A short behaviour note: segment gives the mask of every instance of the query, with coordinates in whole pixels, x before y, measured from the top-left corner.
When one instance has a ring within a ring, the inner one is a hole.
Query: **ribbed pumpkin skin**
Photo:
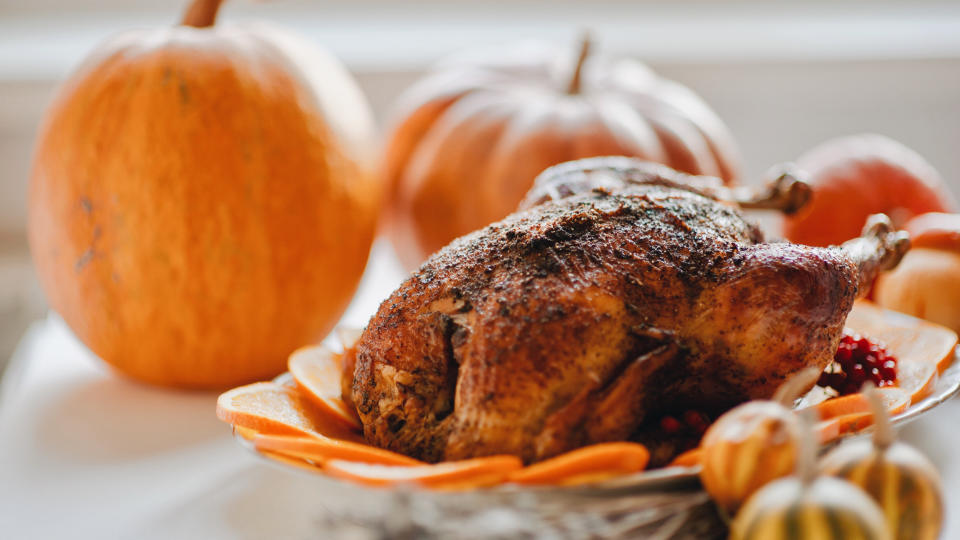
[[[719,506],[732,513],[753,493],[772,480],[789,475],[794,471],[797,457],[797,442],[800,430],[797,420],[792,412],[777,403],[766,401],[752,401],[732,409],[719,418],[707,431],[701,444],[702,452],[700,477],[705,489]]]
[[[589,57],[584,64],[579,92],[567,93],[576,53],[530,43],[451,58],[400,96],[383,159],[383,176],[391,188],[393,203],[389,231],[399,256],[410,269],[453,239],[502,218],[514,211],[538,174],[551,165],[575,159],[607,155],[621,155],[646,158],[684,172],[718,176],[731,183],[738,175],[740,157],[725,125],[696,94],[677,83],[661,79],[638,61]]]
[[[729,540],[893,540],[884,526],[884,517],[878,507],[863,491],[848,483],[831,477],[819,477],[806,486],[796,476],[772,482],[754,494],[736,516],[731,527]]]
[[[821,461],[821,468],[824,473],[844,479],[859,486],[877,502],[885,514],[888,526],[896,540],[937,540],[943,527],[944,513],[939,477],[935,469],[924,456],[910,446],[896,442],[884,451],[876,450],[870,441],[861,440],[842,445],[831,452]]]
[[[272,376],[283,370],[288,353],[325,335],[333,326],[351,298],[366,263],[381,195],[368,155],[373,126],[367,103],[345,71],[329,56],[273,29],[224,26],[204,29],[181,27],[124,34],[106,43],[63,85],[51,106],[38,139],[30,187],[29,236],[34,261],[50,303],[85,344],[120,371],[145,382],[182,387],[226,387]]]

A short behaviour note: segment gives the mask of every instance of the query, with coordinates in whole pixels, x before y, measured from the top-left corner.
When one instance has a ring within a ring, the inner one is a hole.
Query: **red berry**
[[[892,382],[896,380],[897,375],[896,366],[896,362],[892,360],[886,360],[880,368],[880,372],[884,380],[892,383]]]
[[[689,410],[684,413],[683,417],[684,423],[700,435],[705,432],[708,426],[708,423],[704,415],[700,412]]]
[[[671,416],[664,416],[661,420],[660,425],[664,432],[668,434],[674,434],[680,431],[683,427],[681,423],[675,418]]]
[[[818,384],[823,387],[835,389],[839,394],[845,394],[859,392],[863,383],[869,380],[880,386],[892,385],[896,380],[897,365],[896,361],[881,344],[873,342],[867,338],[859,335],[845,332],[836,351],[834,363],[819,377]]]
[[[858,386],[867,380],[867,373],[862,364],[855,364],[849,373],[850,380],[854,383],[856,383]]]

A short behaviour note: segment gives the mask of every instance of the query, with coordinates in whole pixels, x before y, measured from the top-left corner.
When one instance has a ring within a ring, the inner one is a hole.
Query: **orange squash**
[[[739,156],[726,126],[696,94],[679,84],[660,78],[640,62],[589,55],[589,41],[585,39],[579,55],[532,42],[503,49],[451,58],[400,97],[388,137],[382,172],[393,193],[388,232],[401,259],[410,269],[451,240],[497,220],[514,211],[535,178],[545,168],[567,160],[606,155],[640,156],[688,173],[714,175],[730,183],[738,176]]]
[[[883,307],[922,318],[960,332],[960,262],[960,214],[928,213],[916,217],[908,222],[905,227],[911,238],[911,250],[895,270],[883,273],[878,279],[875,289],[876,302]]]
[[[956,204],[937,171],[919,153],[894,140],[877,134],[863,134],[829,140],[810,150],[797,159],[797,167],[808,175],[806,179],[815,189],[811,202],[797,214],[787,217],[784,224],[784,234],[790,241],[815,246],[837,245],[859,235],[867,216],[877,213],[885,213],[899,229],[913,216],[929,212],[949,212],[956,208]]]
[[[195,0],[180,26],[124,33],[103,44],[60,89],[47,114],[36,147],[29,196],[29,238],[34,261],[50,303],[86,345],[121,372],[145,382],[182,387],[225,387],[270,377],[284,370],[289,352],[328,333],[347,306],[366,263],[382,193],[370,157],[373,123],[367,102],[342,66],[332,56],[277,28],[264,25],[214,25],[220,0]]]

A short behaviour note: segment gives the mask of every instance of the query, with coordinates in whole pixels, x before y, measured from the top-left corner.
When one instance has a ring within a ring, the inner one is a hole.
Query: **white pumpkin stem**
[[[592,41],[588,32],[584,32],[581,38],[581,45],[578,58],[567,89],[567,93],[573,95],[580,93],[581,89],[582,70],[586,59],[589,56],[592,45]]]
[[[814,423],[816,419],[816,413],[813,408],[807,408],[800,412],[801,435],[798,442],[797,466],[796,473],[801,482],[808,485],[813,482],[817,475],[817,456],[819,444],[816,434],[813,428]]]
[[[860,391],[868,398],[874,419],[875,430],[873,436],[873,445],[879,450],[885,450],[891,446],[896,440],[896,435],[884,402],[880,393],[872,382],[866,382]]]
[[[218,12],[223,0],[194,0],[190,5],[184,15],[181,22],[182,25],[200,28],[210,27],[214,25]]]
[[[813,386],[820,374],[820,370],[816,367],[811,366],[796,373],[778,387],[771,400],[791,409],[796,400],[807,390]]]

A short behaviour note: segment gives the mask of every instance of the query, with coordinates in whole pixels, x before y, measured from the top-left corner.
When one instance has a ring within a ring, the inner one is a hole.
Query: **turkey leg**
[[[811,199],[813,192],[811,186],[801,178],[799,173],[793,167],[781,167],[780,173],[775,180],[759,189],[751,187],[721,188],[727,193],[719,192],[715,193],[715,198],[726,201],[735,202],[743,209],[774,210],[789,215],[795,213],[804,207]]]
[[[719,201],[733,203],[744,209],[776,210],[789,215],[796,212],[808,203],[812,195],[812,187],[802,179],[801,174],[791,165],[780,166],[775,180],[759,188],[751,186],[726,187],[719,178],[704,176],[695,176],[677,172],[659,164],[621,157],[605,157],[583,160],[569,164],[562,164],[551,168],[541,174],[519,208],[526,209],[550,200],[556,200],[593,190],[614,191],[630,185],[658,185],[686,190]]]
[[[863,296],[880,272],[896,267],[910,247],[909,235],[904,231],[897,231],[893,226],[889,218],[883,214],[874,214],[868,218],[860,237],[849,240],[840,247],[856,265],[859,272],[859,281],[858,296]]]

